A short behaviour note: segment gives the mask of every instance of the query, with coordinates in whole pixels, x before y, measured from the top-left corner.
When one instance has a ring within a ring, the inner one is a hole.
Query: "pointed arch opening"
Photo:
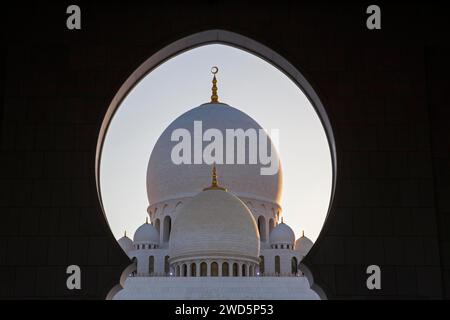
[[[260,240],[265,242],[267,240],[266,233],[266,222],[265,217],[261,215],[258,219],[258,229],[260,236]]]
[[[163,228],[163,240],[164,242],[168,242],[170,237],[171,230],[172,224],[172,220],[170,216],[166,216],[164,219]]]
[[[206,277],[207,275],[207,267],[208,267],[206,262],[202,262],[200,265],[200,276],[202,277]]]
[[[328,209],[326,215],[330,212],[335,190],[337,165],[336,156],[336,149],[332,127],[320,98],[310,84],[298,69],[277,53],[269,48],[254,40],[235,33],[223,30],[210,30],[194,34],[174,42],[161,50],[146,61],[129,77],[116,94],[109,107],[101,127],[100,134],[98,139],[96,161],[95,167],[97,180],[97,189],[101,205],[106,217],[104,199],[102,199],[102,189],[100,181],[100,162],[104,148],[105,137],[112,119],[118,108],[125,98],[140,80],[164,62],[186,51],[213,43],[223,44],[249,52],[261,58],[274,66],[290,78],[306,95],[317,113],[325,131],[331,154],[333,175],[332,188]],[[164,229],[164,223],[162,220],[160,229]],[[270,232],[271,225],[269,223],[268,227]],[[310,280],[312,286],[312,276]]]
[[[275,256],[274,262],[275,266],[275,274],[278,275],[281,273],[281,267],[280,260],[280,256],[276,255],[278,256]]]

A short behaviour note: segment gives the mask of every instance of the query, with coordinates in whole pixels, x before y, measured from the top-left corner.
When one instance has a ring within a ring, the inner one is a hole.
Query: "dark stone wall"
[[[450,53],[450,48],[430,46],[426,48],[427,82],[427,98],[430,117],[432,154],[431,152],[434,179],[435,199],[439,237],[438,238],[441,255],[441,259],[442,278],[444,290],[444,297],[450,300],[450,131],[450,126],[448,122],[450,118],[450,103],[449,96],[447,91],[450,86],[449,76],[450,72],[450,63],[448,58]]]
[[[65,26],[67,3],[43,4],[39,2],[8,8],[1,24],[3,34],[1,63],[3,86],[1,91],[0,180],[0,298],[83,298],[102,299],[118,281],[121,271],[130,263],[116,243],[103,216],[97,196],[94,167],[96,144],[102,119],[113,96],[128,76],[151,55],[173,41],[199,31],[218,28],[236,32],[265,44],[282,55],[304,73],[323,101],[333,126],[337,147],[338,167],[336,197],[321,235],[305,262],[313,272],[316,281],[331,298],[449,298],[450,282],[450,139],[448,98],[449,50],[446,42],[445,11],[436,4],[414,4],[382,5],[382,30],[368,31],[365,26],[367,3],[317,3],[285,2],[233,4],[221,0],[194,3],[102,3],[78,2],[82,10],[82,31],[68,31]],[[77,263],[82,269],[82,291],[66,290],[66,266]],[[380,265],[382,272],[382,291],[369,291],[366,287],[366,267],[371,264]]]

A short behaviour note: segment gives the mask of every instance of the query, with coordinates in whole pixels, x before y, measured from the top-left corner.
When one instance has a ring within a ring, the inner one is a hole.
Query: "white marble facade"
[[[124,288],[115,295],[114,299],[121,300],[146,300],[150,298],[156,300],[320,300],[319,296],[309,288],[308,280],[304,277],[268,277],[227,278],[223,277],[209,277],[205,278],[199,277],[186,277],[182,278],[174,277],[169,278],[165,277],[131,277],[127,278]]]

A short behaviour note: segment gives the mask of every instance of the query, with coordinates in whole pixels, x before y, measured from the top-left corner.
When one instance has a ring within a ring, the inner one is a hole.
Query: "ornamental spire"
[[[211,186],[213,187],[217,187],[218,185],[217,176],[217,172],[216,167],[214,162],[212,172],[212,182]]]
[[[212,169],[212,181],[210,186],[206,188],[203,189],[203,191],[210,190],[222,190],[226,191],[226,189],[220,186],[219,187],[217,176],[217,171],[216,166],[214,161]]]
[[[211,73],[213,74],[212,87],[211,103],[218,103],[219,101],[218,99],[217,88],[218,90],[217,85],[216,74],[217,74],[219,70],[217,66],[213,66],[211,69]]]

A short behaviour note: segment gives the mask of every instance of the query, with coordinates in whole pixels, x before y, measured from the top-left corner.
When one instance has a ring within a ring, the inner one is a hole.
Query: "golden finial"
[[[126,229],[124,232],[124,237],[126,237]]]
[[[217,103],[219,102],[218,98],[217,89],[217,85],[216,74],[217,74],[219,70],[217,66],[213,66],[211,69],[211,73],[215,76],[213,76],[212,84],[213,84],[212,88],[211,103]]]
[[[212,179],[211,186],[203,189],[203,191],[210,190],[222,190],[226,191],[226,188],[219,186],[217,176],[217,171],[215,163],[213,163],[212,174]]]
[[[285,218],[281,217],[281,223],[284,223],[284,219]]]
[[[302,237],[304,237],[304,230],[302,230]]]
[[[146,217],[146,219],[145,223],[148,224],[148,217]]]
[[[212,172],[212,185],[210,186],[216,187],[218,186],[217,175],[217,170],[214,162]]]

